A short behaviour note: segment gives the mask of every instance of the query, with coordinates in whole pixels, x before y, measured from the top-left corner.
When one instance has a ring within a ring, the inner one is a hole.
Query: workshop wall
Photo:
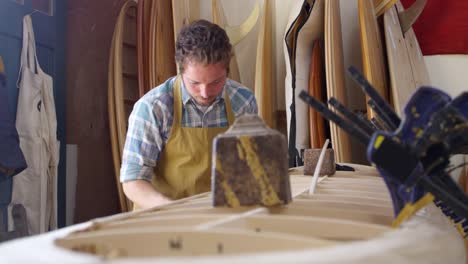
[[[120,0],[103,0],[99,1],[68,1],[67,38],[67,95],[66,99],[67,111],[66,125],[67,137],[67,144],[77,144],[77,161],[78,159],[76,186],[75,219],[76,223],[119,212],[118,198],[113,167],[109,134],[107,98],[107,87],[109,50],[115,23],[118,13],[124,1]]]

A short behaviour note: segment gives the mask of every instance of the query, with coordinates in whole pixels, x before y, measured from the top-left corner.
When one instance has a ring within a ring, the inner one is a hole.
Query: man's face
[[[203,106],[207,106],[211,105],[219,94],[221,93],[227,78],[227,71],[224,63],[208,64],[206,65],[198,63],[187,62],[184,67],[184,71],[182,77],[186,89],[199,105]]]

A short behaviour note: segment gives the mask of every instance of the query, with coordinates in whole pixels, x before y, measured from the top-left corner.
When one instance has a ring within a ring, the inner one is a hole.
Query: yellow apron
[[[152,184],[157,191],[171,199],[178,199],[204,192],[209,191],[211,187],[211,171],[212,149],[212,143],[215,136],[226,131],[234,120],[234,115],[231,108],[230,100],[226,91],[224,98],[228,122],[228,126],[224,127],[212,127],[208,128],[186,127],[181,127],[182,113],[181,86],[181,79],[179,75],[175,81],[173,90],[174,96],[174,113],[173,122],[169,138],[167,142],[155,169]]]

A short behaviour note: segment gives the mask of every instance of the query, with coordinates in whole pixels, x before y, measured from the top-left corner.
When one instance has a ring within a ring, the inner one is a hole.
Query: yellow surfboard
[[[358,2],[359,8],[360,33],[361,39],[362,58],[364,75],[369,82],[375,87],[377,91],[387,102],[389,98],[388,91],[388,81],[386,63],[384,55],[384,48],[376,16],[375,16],[373,0],[359,0]],[[369,119],[376,116],[372,109],[367,105],[367,112]],[[366,101],[369,99],[367,96]]]
[[[227,24],[227,22],[222,5],[216,0],[212,0],[212,8],[213,22],[223,28],[226,28]],[[237,60],[235,54],[233,50],[233,55],[230,62],[229,69],[229,78],[238,82],[242,82],[241,81]]]
[[[341,24],[339,0],[329,0],[325,2],[325,53],[326,75],[327,92],[328,98],[334,97],[346,106],[347,96],[344,81],[343,50],[342,45]],[[349,135],[332,122],[330,122],[331,139],[336,158],[336,162],[351,162],[352,158],[351,144]]]
[[[255,77],[255,96],[257,100],[258,109],[258,113],[269,127],[273,128],[276,127],[274,116],[274,107],[275,91],[272,85],[272,40],[271,17],[271,0],[265,0],[264,2],[257,46],[256,68]]]

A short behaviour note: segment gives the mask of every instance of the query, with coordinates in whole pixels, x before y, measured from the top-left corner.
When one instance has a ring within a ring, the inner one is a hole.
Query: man
[[[175,59],[179,69],[179,74],[149,92],[136,103],[130,117],[120,176],[124,192],[128,198],[134,202],[136,208],[147,208],[168,203],[172,200],[211,190],[211,163],[212,141],[216,135],[225,131],[233,122],[234,118],[245,113],[257,113],[257,105],[253,93],[247,88],[227,78],[229,64],[232,54],[232,48],[225,31],[216,25],[204,20],[198,20],[180,30],[176,43]]]

